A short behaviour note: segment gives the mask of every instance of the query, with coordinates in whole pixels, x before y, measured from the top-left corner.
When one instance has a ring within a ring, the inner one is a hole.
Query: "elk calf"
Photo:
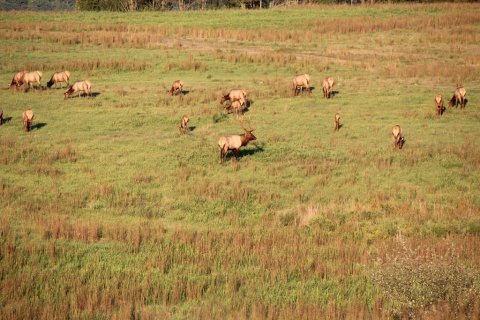
[[[434,100],[437,114],[441,116],[445,110],[444,103],[442,95],[437,95]]]
[[[338,112],[335,114],[334,121],[335,127],[335,131],[338,131],[340,128],[340,114]]]
[[[328,99],[332,97],[331,96],[333,91],[334,80],[332,77],[328,77],[324,79],[322,84],[323,96]]]
[[[450,99],[449,104],[450,107],[453,107],[454,104],[456,108],[460,102],[461,109],[465,107],[465,100],[466,90],[462,87],[457,87],[452,98]]]
[[[222,164],[225,159],[227,153],[230,149],[237,160],[238,157],[238,152],[241,146],[245,146],[251,141],[256,140],[256,137],[251,133],[255,130],[253,129],[248,130],[244,128],[245,133],[240,135],[233,135],[223,136],[219,138],[218,144],[220,148],[220,160]]]
[[[183,82],[181,80],[178,80],[174,81],[170,90],[170,93],[172,96],[177,94],[179,93],[183,94]]]
[[[393,138],[394,148],[402,149],[403,145],[404,145],[405,141],[402,131],[401,127],[399,125],[395,125],[392,129],[392,136]]]
[[[33,111],[29,109],[23,112],[23,122],[25,131],[29,132],[31,128],[32,120],[33,122],[34,115]]]
[[[233,112],[236,114],[243,113],[243,112],[246,107],[246,102],[245,104],[244,100],[234,100],[236,101],[232,101],[230,105],[226,108],[228,112]]]
[[[184,134],[188,133],[189,129],[188,125],[189,119],[187,115],[184,115],[181,119],[179,128],[180,132]]]

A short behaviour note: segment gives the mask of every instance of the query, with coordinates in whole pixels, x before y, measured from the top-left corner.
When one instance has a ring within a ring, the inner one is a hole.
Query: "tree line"
[[[146,11],[169,10],[188,10],[230,8],[243,8],[247,9],[262,8],[268,8],[282,6],[289,6],[311,4],[353,4],[383,2],[441,2],[446,0],[339,0],[0,0],[0,10],[69,10],[92,11]],[[465,1],[472,2],[477,0],[467,0]]]

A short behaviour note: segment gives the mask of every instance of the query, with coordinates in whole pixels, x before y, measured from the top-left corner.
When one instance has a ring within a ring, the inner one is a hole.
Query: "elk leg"
[[[236,149],[232,150],[234,157],[235,155],[235,160],[238,161],[238,151],[239,150]]]

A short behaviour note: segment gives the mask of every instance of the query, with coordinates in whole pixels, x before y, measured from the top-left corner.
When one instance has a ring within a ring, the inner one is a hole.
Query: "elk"
[[[453,107],[454,104],[456,108],[460,102],[461,109],[465,107],[465,99],[466,91],[463,87],[457,86],[457,87],[452,98],[450,99],[449,104],[450,107]]]
[[[2,125],[4,121],[3,116],[3,109],[0,108],[0,125]]]
[[[401,127],[399,125],[395,125],[392,129],[392,136],[393,138],[394,148],[402,149],[403,145],[404,145],[405,141],[402,131]]]
[[[51,78],[47,83],[47,87],[50,88],[55,84],[56,87],[58,82],[59,83],[65,82],[68,88],[69,84],[69,81],[70,75],[69,71],[64,71],[62,72],[58,72],[53,74]]]
[[[234,100],[236,101],[231,102],[231,104],[226,108],[228,112],[233,112],[236,114],[243,113],[246,107],[246,104],[239,100]]]
[[[302,75],[298,75],[293,78],[292,84],[292,88],[293,96],[297,96],[300,92],[305,87],[309,95],[310,93],[310,78],[308,74],[304,74]]]
[[[32,84],[34,83],[38,83],[40,86],[41,88],[41,79],[43,75],[42,72],[38,71],[31,71],[33,72],[28,72],[24,73],[21,80],[22,82],[25,86],[25,91],[26,91],[30,88],[32,88]]]
[[[29,132],[31,128],[31,126],[34,116],[34,114],[32,110],[29,109],[23,112],[23,122],[25,131]]]
[[[225,101],[230,101],[231,103],[235,101],[239,101],[242,105],[246,105],[247,101],[247,94],[245,90],[241,89],[233,89],[227,94],[222,96],[220,103],[222,106]]]
[[[183,82],[181,80],[177,80],[175,81],[174,81],[170,90],[171,91],[169,91],[172,96],[177,94],[179,93],[183,94]]]
[[[90,96],[91,96],[91,82],[87,80],[83,80],[85,81],[78,81],[73,84],[74,85],[68,85],[67,90],[64,94],[64,99],[68,99],[70,95],[77,93],[80,95],[81,92],[84,92]]]
[[[17,90],[19,90],[17,89],[23,85],[23,81],[22,79],[24,74],[28,72],[29,71],[24,70],[24,71],[17,72],[12,79],[11,83],[9,87],[9,88],[13,88],[11,87],[15,86]]]
[[[340,114],[337,112],[335,115],[334,119],[335,129],[333,130],[338,131],[340,128]]]
[[[331,98],[333,91],[334,80],[332,77],[328,77],[323,80],[322,88],[323,86],[323,93],[324,97],[328,99]]]
[[[189,119],[187,115],[184,115],[181,119],[179,128],[180,132],[184,134],[188,133],[189,129],[188,125]]]
[[[437,115],[443,115],[443,113],[445,110],[444,103],[442,95],[437,95],[434,100],[437,113]]]
[[[251,141],[256,140],[256,138],[253,134],[254,129],[246,129],[242,126],[245,132],[244,134],[223,136],[219,138],[218,143],[220,150],[220,161],[222,164],[225,160],[226,155],[229,150],[231,150],[237,161],[238,157],[238,152],[241,147],[247,145]]]

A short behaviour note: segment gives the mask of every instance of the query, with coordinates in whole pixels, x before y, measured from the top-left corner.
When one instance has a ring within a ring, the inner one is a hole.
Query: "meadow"
[[[141,12],[127,13],[83,12],[0,12],[0,104],[7,122],[0,126],[0,319],[476,319],[480,318],[480,4],[400,4],[367,6],[319,6],[249,11]],[[229,156],[224,164],[219,163],[218,139],[221,135],[243,133],[239,121],[219,106],[220,96],[232,88],[246,88],[252,106],[243,117],[252,124],[257,140],[241,149],[238,162]],[[95,97],[63,99],[64,89],[19,91],[6,89],[16,71],[23,70],[42,70],[44,86],[54,71],[70,70],[72,81],[90,79]],[[437,93],[450,100],[457,83],[467,88],[467,108],[448,108],[442,117],[435,115],[434,98]],[[310,73],[313,93],[292,98],[290,85],[294,74]],[[401,124],[406,140],[403,150],[392,149],[391,127]],[[322,79],[329,76],[336,78],[333,99],[322,98]],[[30,108],[36,113],[32,132],[22,131],[22,111]],[[184,80],[186,93],[183,97],[166,94],[173,80]],[[183,136],[177,128],[183,114],[190,116],[191,133]],[[340,112],[342,128],[334,132],[334,113]]]

